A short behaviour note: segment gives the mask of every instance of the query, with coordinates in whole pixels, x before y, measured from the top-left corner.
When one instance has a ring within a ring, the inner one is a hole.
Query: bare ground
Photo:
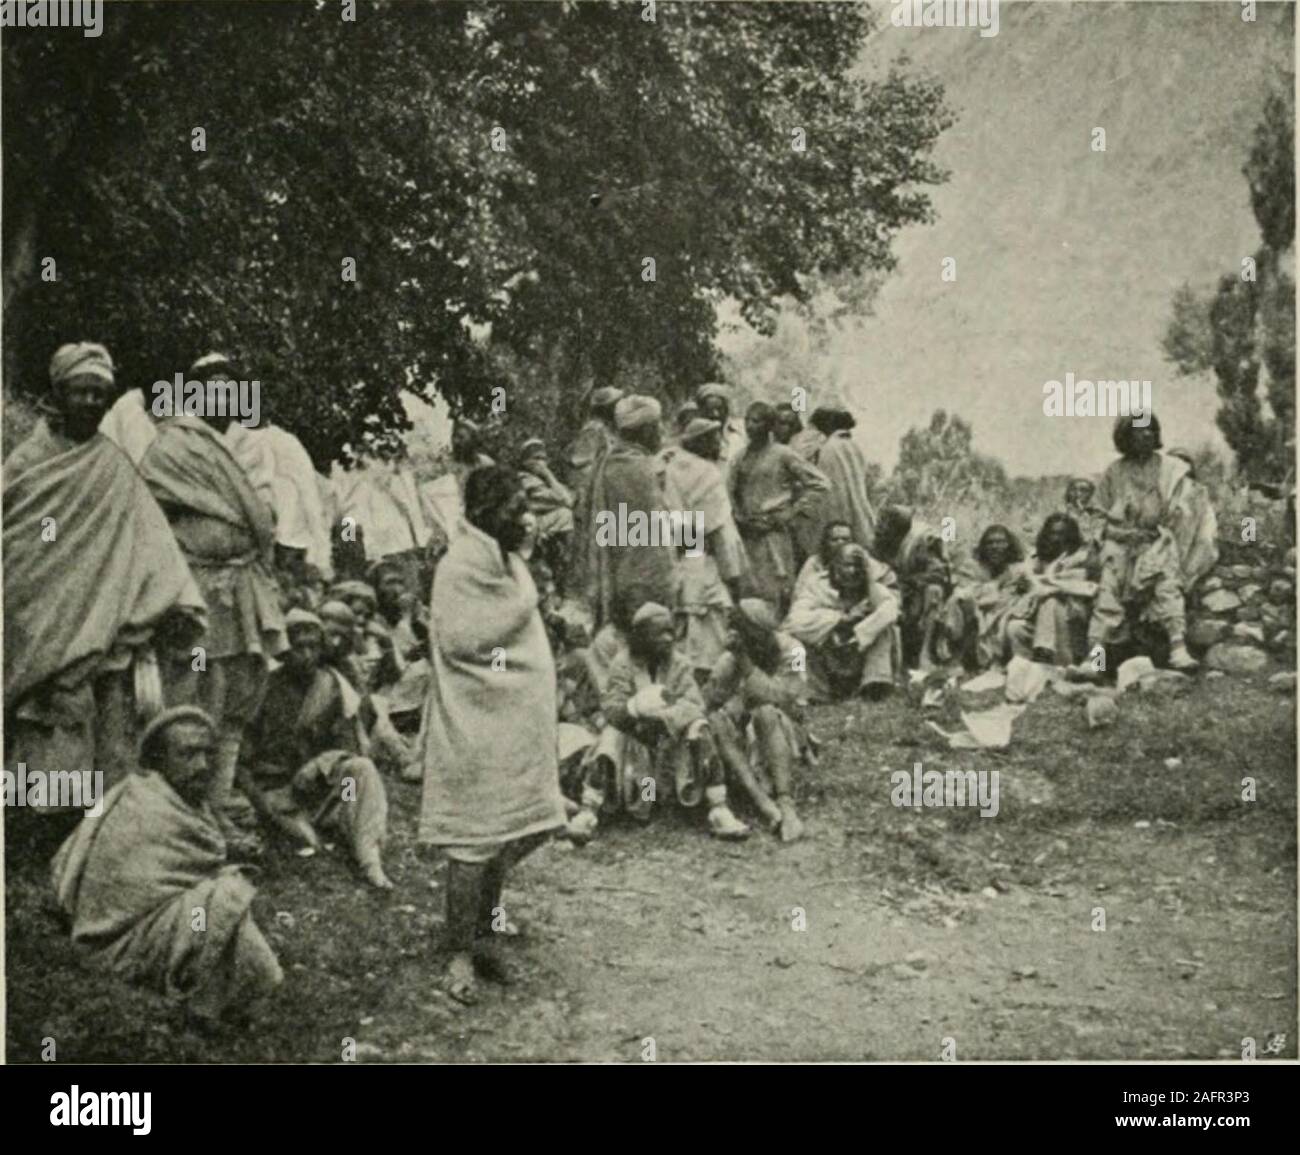
[[[787,848],[765,833],[737,846],[711,842],[698,815],[665,810],[648,828],[612,824],[585,850],[554,842],[517,868],[504,900],[511,917],[527,925],[527,941],[510,945],[521,972],[513,988],[484,987],[481,1005],[462,1009],[438,990],[443,868],[413,845],[418,788],[393,781],[392,897],[363,890],[339,853],[306,861],[273,851],[265,861],[257,912],[287,971],[286,986],[256,1027],[201,1036],[165,1003],[100,975],[72,951],[46,889],[41,854],[11,839],[7,881],[8,1061],[38,1061],[43,1038],[55,1038],[60,1061],[339,1061],[350,1038],[358,1061],[554,1060],[643,1061],[652,1038],[657,1060],[938,1059],[945,1045],[961,1060],[1240,1058],[1243,1039],[1296,1056],[1296,701],[1267,687],[1262,676],[1201,682],[1180,698],[1126,698],[1114,727],[1089,732],[1081,705],[1047,694],[1016,722],[1013,746],[1004,753],[947,751],[911,702],[825,708],[814,717],[826,751],[801,788],[810,837]],[[886,772],[920,761],[926,767],[1000,770],[1001,813],[895,809]],[[1241,801],[1244,776],[1256,779],[1257,801]],[[951,702],[936,717],[949,730],[957,715]]]

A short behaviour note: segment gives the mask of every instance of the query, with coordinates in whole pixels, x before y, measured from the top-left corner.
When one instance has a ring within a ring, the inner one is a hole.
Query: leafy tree
[[[806,302],[830,285],[852,307],[854,283],[892,268],[891,238],[901,226],[931,219],[925,187],[943,178],[929,155],[948,118],[939,86],[897,73],[866,82],[851,71],[876,18],[864,4],[661,4],[651,24],[641,4],[359,3],[351,23],[332,2],[111,5],[99,39],[28,29],[3,38],[5,385],[38,394],[51,348],[62,340],[95,337],[111,346],[125,387],[169,379],[211,346],[231,351],[263,386],[263,413],[297,432],[319,464],[358,451],[398,453],[405,424],[400,390],[442,395],[454,410],[488,414],[496,387],[505,386],[509,421],[569,419],[586,386],[631,376],[672,397],[717,374],[717,305],[729,297],[761,332],[770,332],[782,301]],[[42,258],[55,258],[58,281],[41,280]],[[355,260],[356,281],[343,279],[344,258]]]
[[[1202,300],[1188,284],[1177,290],[1163,344],[1167,358],[1185,375],[1212,369],[1221,403],[1216,420],[1243,474],[1254,481],[1281,478],[1290,466],[1295,415],[1295,284],[1280,258],[1294,246],[1295,208],[1292,89],[1290,85],[1269,95],[1243,172],[1249,184],[1253,209],[1263,240],[1252,261],[1255,268],[1221,275],[1215,295]],[[1262,397],[1259,387],[1262,368],[1266,387]],[[1265,413],[1262,402],[1266,397],[1272,415]]]
[[[974,497],[1002,497],[1008,492],[1008,480],[1001,462],[973,450],[973,431],[970,423],[941,409],[935,411],[927,429],[912,428],[901,438],[899,456],[890,484],[892,500],[915,506],[933,507]]]

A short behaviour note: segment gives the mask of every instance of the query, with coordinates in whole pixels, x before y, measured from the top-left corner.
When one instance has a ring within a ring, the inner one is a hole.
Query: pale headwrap
[[[154,745],[156,740],[172,726],[179,723],[190,722],[206,726],[211,733],[216,734],[216,726],[212,717],[200,707],[192,705],[178,705],[159,711],[145,726],[139,738],[140,762],[145,769],[157,769]]]
[[[66,344],[58,348],[51,358],[49,366],[50,384],[58,387],[78,375],[90,375],[115,384],[114,368],[111,356],[104,345],[88,342]]]
[[[741,614],[751,623],[769,631],[776,631],[781,624],[769,603],[761,599],[755,598],[743,598],[738,602],[737,607]]]
[[[620,400],[614,408],[614,419],[617,429],[624,431],[656,423],[661,419],[662,411],[660,403],[654,398],[643,395],[630,395]]]
[[[717,383],[706,383],[698,388],[696,392],[696,399],[701,402],[711,398],[719,398],[726,401],[730,400],[729,391],[724,385]]]
[[[614,386],[604,386],[593,391],[590,397],[590,405],[594,408],[607,408],[615,404],[625,396],[624,390]]]
[[[232,362],[227,355],[216,352],[209,352],[196,360],[191,366],[189,372],[196,377],[205,371],[218,366],[232,368]]]
[[[671,611],[659,603],[651,602],[645,602],[636,612],[632,618],[631,625],[634,630],[640,629],[650,625],[654,626],[675,625],[675,620]]]
[[[317,613],[322,622],[329,621],[350,628],[354,628],[356,623],[355,615],[349,606],[344,602],[337,600],[330,600],[318,607]]]
[[[321,618],[314,613],[295,607],[285,615],[285,623],[286,631],[292,631],[297,628],[310,627],[320,630],[324,627]]]
[[[722,426],[719,422],[701,417],[694,417],[680,434],[680,440],[683,445],[688,444],[705,435],[715,430],[720,430]]]

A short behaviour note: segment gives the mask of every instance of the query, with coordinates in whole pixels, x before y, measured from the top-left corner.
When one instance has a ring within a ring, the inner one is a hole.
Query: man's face
[[[103,417],[113,403],[116,393],[115,385],[98,376],[90,374],[78,374],[60,386],[60,406],[65,434],[76,442],[84,442],[95,434]]]
[[[394,570],[384,570],[379,577],[376,592],[379,602],[388,609],[402,607],[406,593],[406,584],[402,574]]]
[[[781,444],[788,444],[795,434],[800,431],[800,424],[798,416],[792,409],[781,409],[775,419],[773,431],[774,439]]]
[[[837,555],[832,564],[832,582],[836,589],[842,591],[856,591],[861,587],[864,581],[864,574],[860,561],[850,554],[842,553]]]
[[[699,404],[702,415],[711,420],[717,421],[724,426],[729,416],[729,407],[725,397],[711,396],[700,401]]]
[[[760,410],[747,413],[744,422],[747,438],[752,442],[761,442],[766,439],[771,428],[771,419],[769,415]]]
[[[516,550],[522,545],[527,536],[528,526],[526,517],[527,505],[522,489],[516,489],[501,507],[495,513],[492,524],[487,532],[498,541],[502,549],[508,552]]]
[[[300,677],[314,672],[319,666],[322,656],[324,641],[323,630],[312,626],[300,626],[291,630],[289,636],[290,649],[282,658],[286,667]]]
[[[323,624],[322,637],[322,653],[332,662],[341,661],[352,653],[355,630],[355,626],[338,620],[325,620]]]
[[[671,655],[676,639],[676,633],[674,625],[670,622],[644,626],[647,652],[657,661],[664,661]]]
[[[1086,507],[1091,500],[1095,488],[1090,482],[1084,481],[1071,482],[1067,496],[1068,503],[1081,508]]]
[[[823,553],[824,558],[834,558],[840,546],[851,543],[852,539],[850,528],[844,525],[835,525],[828,528],[826,532]]]
[[[1148,458],[1155,450],[1156,435],[1154,430],[1151,426],[1141,427],[1135,425],[1131,428],[1130,437],[1130,452],[1133,457],[1140,459]]]
[[[1004,532],[998,530],[989,534],[985,541],[983,550],[986,562],[991,569],[998,571],[1006,566],[1012,551],[1011,542]]]
[[[715,461],[719,460],[721,454],[722,440],[722,429],[715,429],[696,438],[690,443],[689,449],[695,452],[700,456],[708,460]]]
[[[1048,558],[1058,557],[1064,550],[1066,542],[1066,525],[1060,520],[1053,520],[1048,524],[1044,538]]]
[[[370,619],[371,615],[371,607],[367,598],[360,596],[347,598],[346,603],[356,619],[357,626],[363,628]]]
[[[625,435],[627,439],[651,453],[658,452],[662,445],[662,426],[656,421],[628,430]]]
[[[199,804],[207,794],[214,741],[211,729],[200,722],[185,721],[172,724],[165,737],[165,762],[162,773],[174,790],[193,806]]]

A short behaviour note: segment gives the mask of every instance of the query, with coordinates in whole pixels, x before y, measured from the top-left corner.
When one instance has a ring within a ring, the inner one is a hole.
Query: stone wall
[[[1294,669],[1296,661],[1296,548],[1228,540],[1220,542],[1220,562],[1188,598],[1188,646],[1209,668],[1234,673],[1246,673],[1267,668],[1275,662]]]

